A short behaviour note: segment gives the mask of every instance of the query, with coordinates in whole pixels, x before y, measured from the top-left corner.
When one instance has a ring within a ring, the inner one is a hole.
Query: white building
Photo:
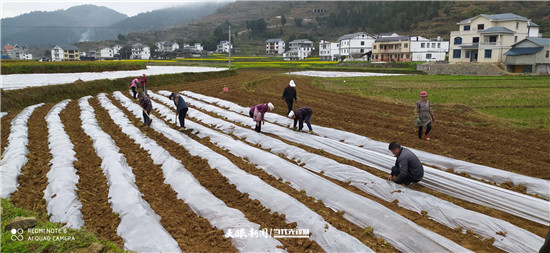
[[[93,50],[90,50],[90,57],[94,57],[96,60],[113,59],[114,57],[114,52],[112,48],[108,47],[99,47]]]
[[[314,47],[314,43],[309,40],[305,39],[297,39],[299,40],[294,40],[290,42],[289,43],[289,51],[288,51],[283,54],[284,60],[302,60],[310,56],[312,52],[315,48]]]
[[[339,37],[339,55],[344,57],[349,60],[353,59],[366,60],[370,60],[369,57],[370,54],[366,54],[372,51],[372,46],[375,41],[374,37],[364,32],[357,32],[359,33],[347,34]]]
[[[123,46],[116,44],[118,45],[115,45],[112,47],[113,53],[114,56],[117,57],[120,55],[120,51],[122,47]]]
[[[199,43],[194,43],[194,45],[184,44],[184,45],[183,49],[185,50],[189,50],[199,52],[203,51],[203,48],[201,44]]]
[[[513,45],[509,51],[505,53],[506,57],[506,67],[509,72],[524,73],[550,73],[550,38],[527,37],[527,38]]]
[[[335,42],[331,42],[322,40],[319,43],[319,52],[320,60],[325,61],[333,61],[338,60],[339,50],[340,52],[339,43]]]
[[[221,42],[217,45],[217,49],[216,52],[219,53],[229,53],[229,50],[233,48],[229,41],[219,41]]]
[[[10,50],[5,53],[7,53],[9,58],[11,59],[26,60],[32,60],[32,54],[28,53],[26,47],[15,44]]]
[[[448,52],[449,48],[449,41],[444,41],[439,37],[436,39],[429,39],[419,36],[410,36],[410,51],[412,55],[412,61],[444,61]]]
[[[151,55],[150,51],[150,47],[146,45],[144,45],[140,43],[137,43],[132,46],[132,52],[131,59],[146,59],[146,60],[150,59]]]
[[[280,38],[276,38],[274,39],[269,39],[265,41],[266,45],[266,54],[282,54],[285,52],[286,48],[284,40],[283,40]]]
[[[79,50],[76,46],[70,45],[56,45],[51,51],[51,60],[54,61],[79,61],[80,59],[80,54]]]
[[[172,52],[178,49],[179,49],[179,44],[175,42],[163,41],[159,41],[161,42],[156,42],[155,44],[157,48],[157,50],[155,51],[162,52]]]
[[[458,22],[459,27],[459,31],[452,31],[450,35],[450,44],[449,59],[450,63],[470,62],[499,63],[504,63],[506,59],[504,53],[511,49],[512,45],[528,37],[540,37],[538,26],[525,17],[510,13],[498,14],[491,15],[483,14]]]

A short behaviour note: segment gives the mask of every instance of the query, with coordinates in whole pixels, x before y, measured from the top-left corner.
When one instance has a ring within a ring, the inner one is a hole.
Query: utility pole
[[[229,24],[229,69],[231,69],[231,51],[232,47],[231,40],[231,28]]]

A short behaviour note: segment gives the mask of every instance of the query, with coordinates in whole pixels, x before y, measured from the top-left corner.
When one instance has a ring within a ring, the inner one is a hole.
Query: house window
[[[486,51],[485,49],[484,56],[486,58],[492,58],[492,51],[491,49],[487,49]]]
[[[425,43],[421,43],[421,48],[425,48]]]
[[[364,49],[361,49],[360,52],[363,53],[364,51]]]
[[[516,29],[520,28],[519,27],[519,22],[516,22]]]
[[[490,36],[489,38],[489,42],[497,42],[497,36]]]
[[[457,45],[461,45],[462,43],[462,38],[460,37],[456,37],[454,40],[454,44]]]
[[[377,46],[375,45],[374,44],[373,49],[376,49]]]
[[[465,51],[465,57],[466,59],[470,58],[470,51]]]
[[[425,43],[427,44],[427,48],[430,48],[430,43]]]
[[[378,59],[378,55],[375,55],[375,59]]]
[[[364,41],[361,41],[361,44],[362,46],[366,44],[365,43]]]
[[[435,48],[436,47],[436,43],[432,43],[432,48]]]
[[[516,43],[518,38],[517,36],[514,36],[514,43]]]
[[[463,30],[465,31],[469,31],[470,29],[470,25],[464,25],[464,26]]]
[[[426,59],[431,59],[432,58],[432,54],[426,54]]]
[[[453,58],[460,58],[461,56],[461,50],[459,49],[454,49],[453,52]]]
[[[480,30],[484,30],[484,24],[478,24],[477,29]]]
[[[405,43],[404,46],[404,48],[408,48],[408,43]]]
[[[441,48],[441,43],[437,43],[437,47],[440,48]]]
[[[472,43],[479,43],[479,37],[473,37]]]
[[[410,58],[410,55],[408,54],[406,54],[406,58]]]
[[[546,58],[549,58],[550,56],[550,51],[546,51]]]

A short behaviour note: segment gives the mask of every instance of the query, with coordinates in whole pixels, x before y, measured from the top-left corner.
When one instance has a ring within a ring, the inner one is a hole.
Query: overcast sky
[[[161,0],[157,1],[153,0],[144,0],[122,1],[118,0],[110,1],[103,0],[95,1],[76,0],[66,1],[34,0],[30,1],[20,0],[2,0],[0,14],[1,18],[7,18],[16,16],[34,11],[53,11],[61,9],[66,9],[75,6],[86,4],[91,4],[99,6],[104,6],[131,17],[143,12],[147,12],[157,9],[161,9],[173,6],[186,4],[194,2],[212,2],[233,1],[235,0],[206,0],[202,1],[198,0]]]

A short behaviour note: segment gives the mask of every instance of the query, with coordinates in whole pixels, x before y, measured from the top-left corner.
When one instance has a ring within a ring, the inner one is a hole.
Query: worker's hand
[[[265,121],[262,121],[262,125],[265,125]]]
[[[393,181],[393,177],[390,173],[390,176],[389,174],[387,180],[392,181]]]
[[[432,117],[432,121],[435,122],[436,121],[434,117]]]

